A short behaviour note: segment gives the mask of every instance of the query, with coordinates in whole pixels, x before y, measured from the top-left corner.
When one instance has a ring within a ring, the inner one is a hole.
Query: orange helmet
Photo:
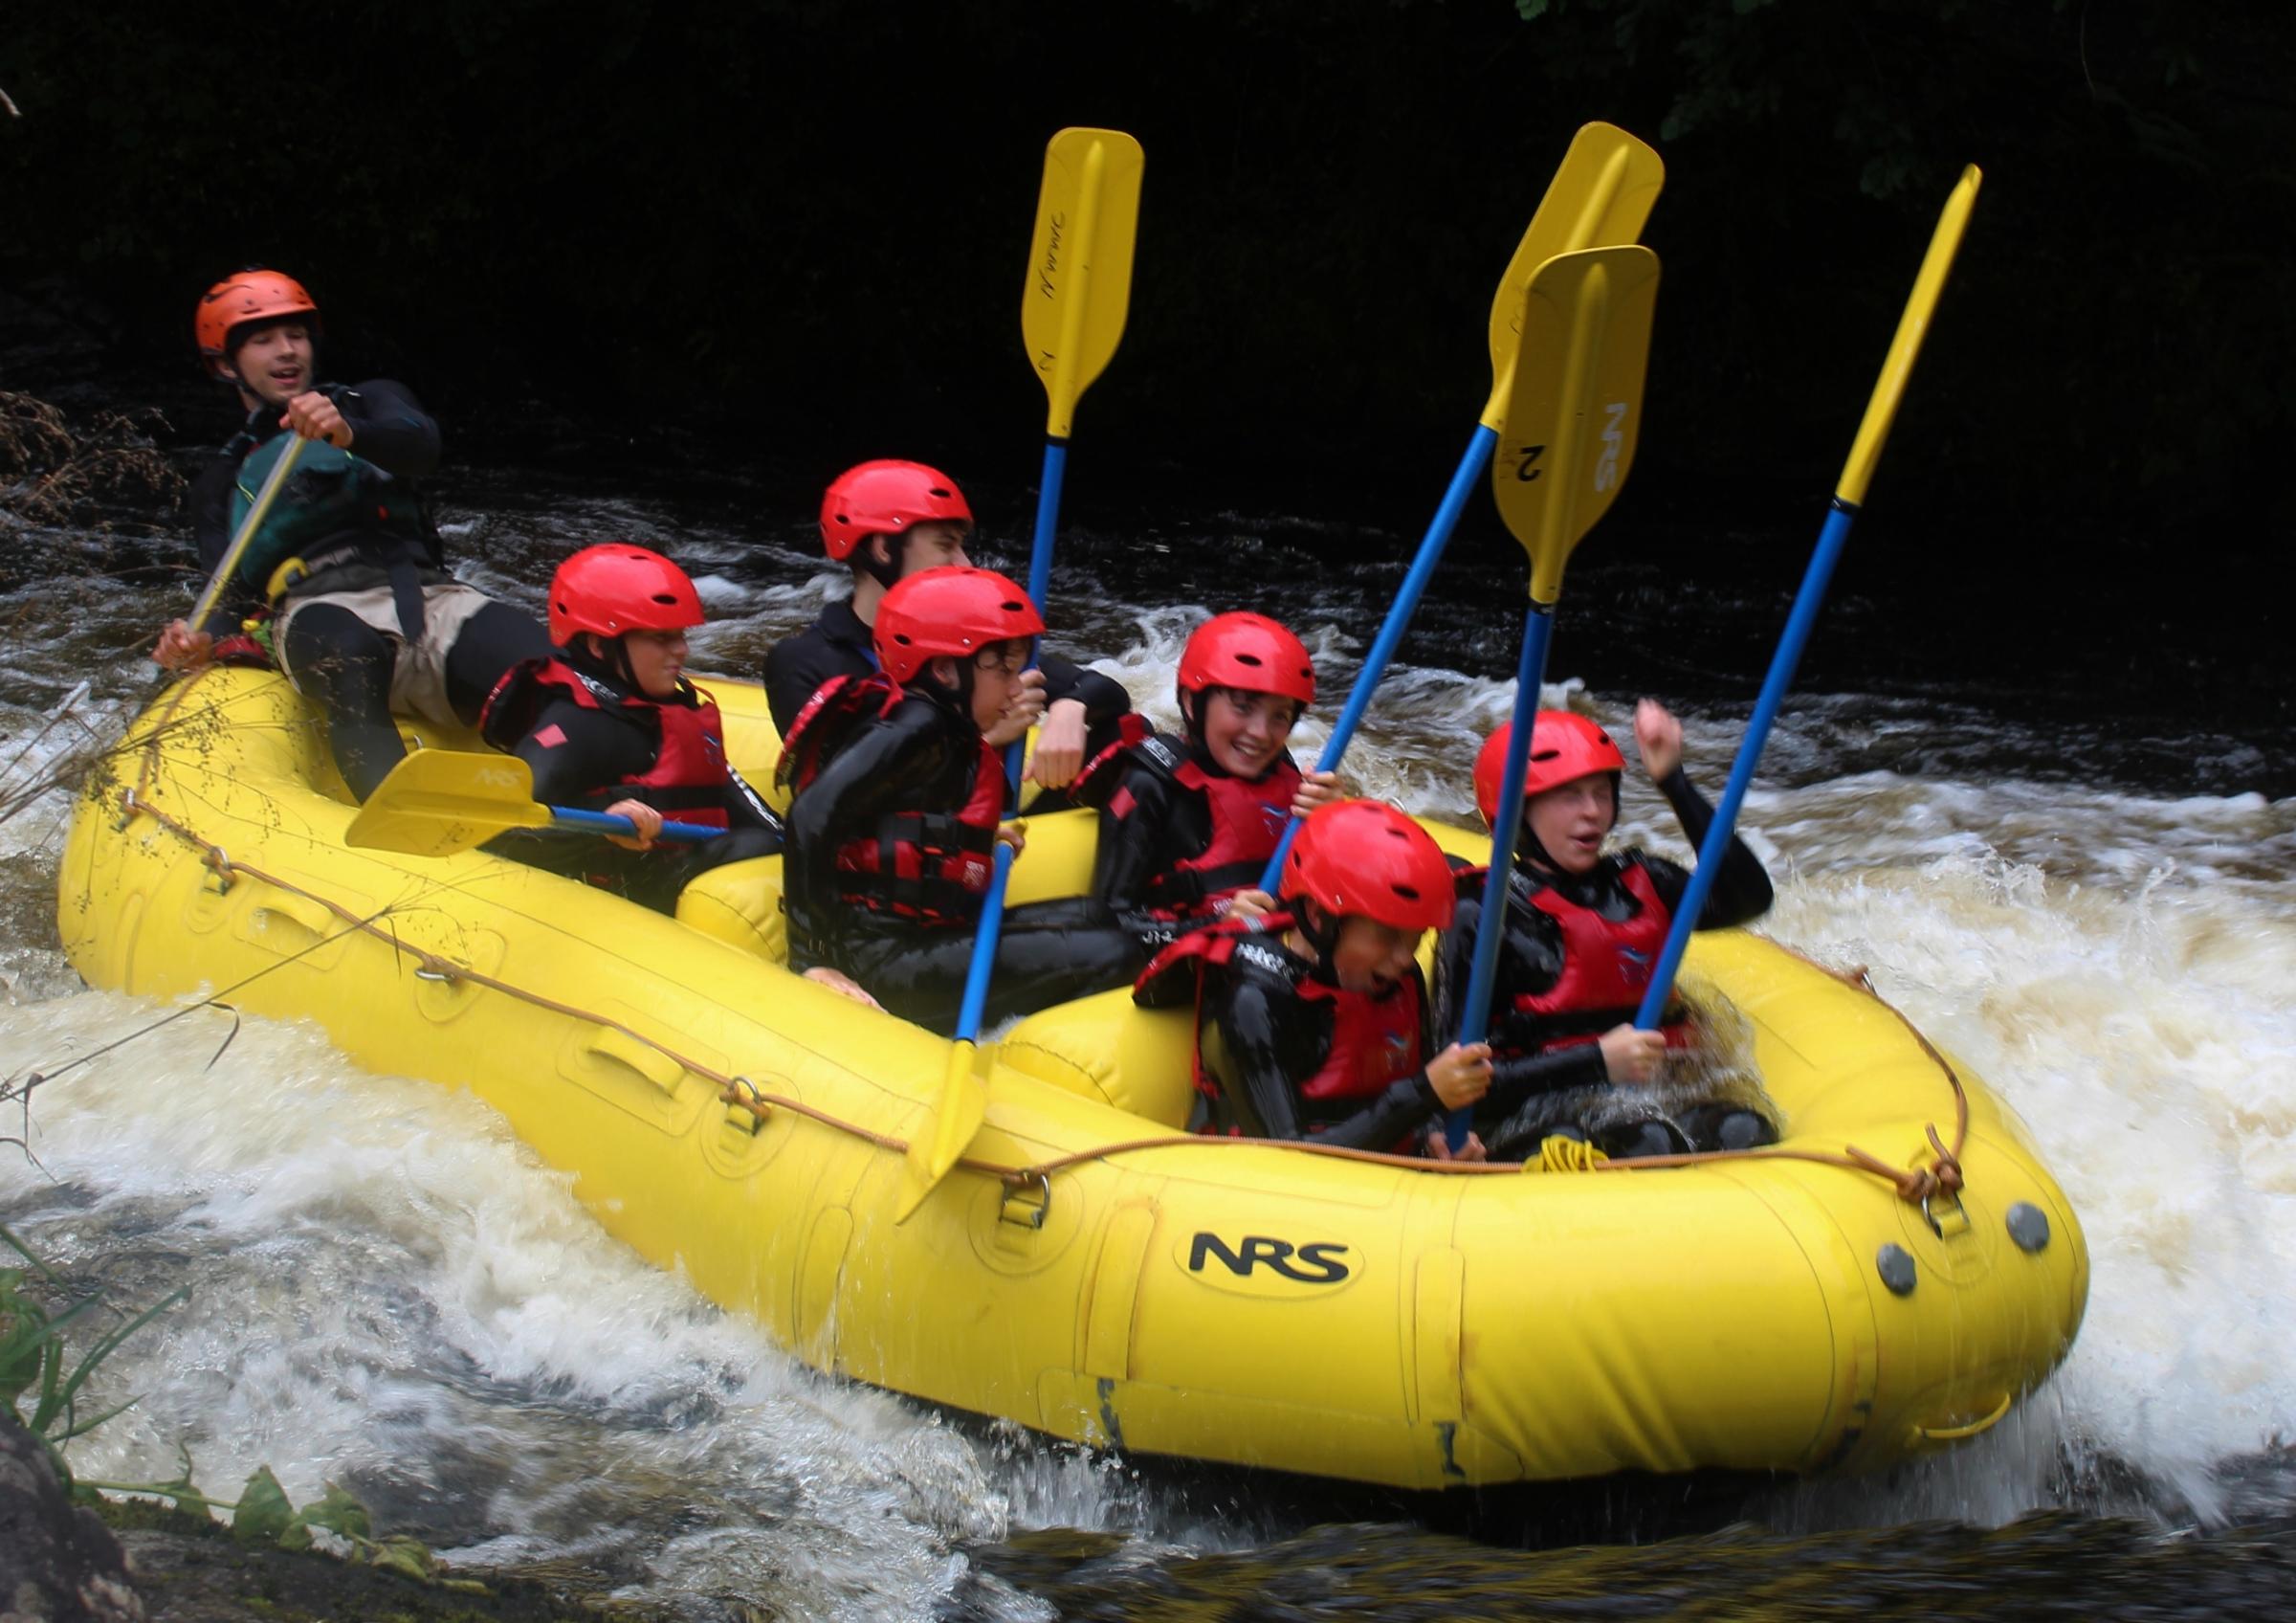
[[[1590,719],[1572,712],[1544,710],[1536,712],[1524,789],[1525,801],[1545,790],[1595,773],[1623,773],[1625,763],[1621,749],[1601,725]],[[1495,823],[1505,755],[1512,728],[1510,722],[1492,732],[1479,751],[1473,772],[1476,802],[1486,821]]]
[[[1455,882],[1444,853],[1425,830],[1393,805],[1358,798],[1320,807],[1305,820],[1284,864],[1279,890],[1287,906],[1310,899],[1333,918],[1362,916],[1400,929],[1448,928],[1454,915]]]
[[[202,298],[195,312],[195,339],[201,354],[211,372],[230,357],[232,332],[250,322],[303,315],[316,330],[320,324],[318,306],[299,282],[280,272],[258,268],[239,272],[212,286]]]
[[[1045,627],[1023,589],[999,572],[964,566],[940,566],[903,578],[890,589],[878,609],[872,630],[873,646],[887,677],[906,685],[934,656],[968,656],[992,644],[1039,635]]]

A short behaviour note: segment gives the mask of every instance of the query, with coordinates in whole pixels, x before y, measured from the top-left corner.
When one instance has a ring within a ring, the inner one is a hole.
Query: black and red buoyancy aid
[[[1194,979],[1197,1036],[1192,1058],[1196,1090],[1208,1101],[1220,1098],[1220,1083],[1202,1064],[1202,989],[1203,972],[1244,958],[1287,982],[1299,998],[1331,1005],[1334,1022],[1329,1046],[1317,1069],[1293,1084],[1303,1102],[1301,1117],[1312,1132],[1321,1130],[1354,1114],[1361,1101],[1377,1098],[1394,1082],[1423,1068],[1423,1001],[1416,984],[1399,986],[1384,996],[1350,991],[1309,977],[1296,956],[1272,945],[1293,923],[1290,915],[1277,912],[1253,921],[1225,920],[1182,936],[1162,950],[1136,981],[1136,992],[1147,988],[1151,998],[1182,973]]]
[[[1207,770],[1185,743],[1161,734],[1141,739],[1130,751],[1134,759],[1202,800],[1207,810],[1211,839],[1204,849],[1147,882],[1142,909],[1155,919],[1177,920],[1204,913],[1240,890],[1257,885],[1287,826],[1302,775],[1287,754],[1254,781]],[[1120,818],[1129,811],[1126,792],[1119,789],[1108,803],[1111,814]]]
[[[1555,984],[1544,992],[1515,994],[1511,1005],[1518,1014],[1535,1018],[1553,1034],[1539,1044],[1539,1053],[1597,1040],[1601,1034],[1634,1018],[1667,938],[1672,917],[1645,866],[1630,859],[1620,864],[1619,882],[1639,905],[1629,918],[1611,921],[1517,871],[1511,876],[1510,896],[1555,919],[1562,938],[1562,965]],[[1670,1019],[1660,1028],[1669,1047],[1687,1047],[1694,1038],[1679,1005],[1668,1008]]]
[[[995,834],[1004,813],[1006,784],[1002,754],[982,737],[968,797],[958,811],[925,810],[882,814],[872,833],[839,844],[834,858],[840,901],[927,924],[971,925],[989,884]],[[776,780],[801,793],[860,726],[890,712],[904,698],[901,688],[880,673],[859,678],[839,676],[825,683],[791,723]]]
[[[620,713],[637,724],[654,727],[660,744],[651,767],[645,773],[622,776],[612,787],[674,820],[719,829],[728,828],[727,790],[730,783],[720,711],[715,701],[679,680],[693,703],[663,702],[624,692],[594,679],[561,659],[528,659],[505,674],[482,707],[479,724],[482,736],[501,748],[513,748],[550,701],[562,696],[587,709]]]

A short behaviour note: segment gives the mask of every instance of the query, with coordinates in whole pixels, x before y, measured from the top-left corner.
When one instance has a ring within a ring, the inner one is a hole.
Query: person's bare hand
[[[1347,791],[1336,772],[1311,770],[1302,773],[1291,810],[1292,817],[1304,818],[1319,808],[1347,797]]]
[[[872,1009],[881,1010],[882,1006],[860,985],[836,969],[824,966],[805,970],[803,977],[828,988],[845,997]]]
[[[1635,737],[1645,768],[1653,783],[1663,782],[1680,766],[1683,752],[1683,730],[1679,720],[1654,700],[1645,698],[1638,702],[1634,722]]]
[[[1489,1160],[1488,1149],[1478,1136],[1470,1131],[1466,1142],[1459,1150],[1454,1151],[1449,1147],[1446,1133],[1439,1126],[1430,1132],[1425,1143],[1426,1158],[1437,1161],[1482,1162]]]
[[[1465,1045],[1453,1043],[1426,1065],[1426,1076],[1439,1101],[1446,1110],[1460,1110],[1481,1100],[1490,1087],[1492,1073],[1490,1045],[1483,1043]]]
[[[183,671],[206,662],[211,657],[213,639],[209,633],[191,630],[186,621],[179,619],[171,622],[163,632],[151,655],[154,661],[168,671]]]
[[[993,747],[1001,749],[1025,738],[1029,730],[1041,721],[1045,711],[1042,670],[1029,670],[1020,677],[1021,693],[994,724],[982,735]]]
[[[1048,705],[1025,776],[1048,789],[1060,789],[1073,782],[1084,765],[1087,727],[1085,707],[1078,700],[1063,699]]]
[[[290,400],[280,420],[281,426],[307,439],[324,439],[340,448],[348,448],[354,439],[353,431],[333,401],[322,393],[314,390],[298,394]]]
[[[1631,1024],[1621,1024],[1603,1034],[1598,1043],[1609,1079],[1615,1083],[1640,1084],[1649,1082],[1656,1074],[1665,1053],[1665,1041],[1659,1033],[1640,1030]]]
[[[635,798],[627,798],[606,807],[606,814],[626,817],[634,825],[634,832],[631,835],[610,834],[607,836],[612,843],[625,849],[642,852],[651,850],[659,836],[664,818],[657,810]]]

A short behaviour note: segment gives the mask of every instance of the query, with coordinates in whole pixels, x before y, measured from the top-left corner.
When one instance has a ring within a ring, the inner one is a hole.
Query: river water
[[[2286,720],[2266,703],[2179,724],[2123,653],[2070,674],[2019,651],[1995,607],[1940,605],[1882,575],[1846,579],[1748,805],[1748,835],[1780,881],[1768,931],[1824,961],[1867,965],[1880,990],[2002,1093],[2030,1125],[2086,1223],[2095,1270],[2086,1323],[2062,1372],[1993,1434],[1941,1459],[1876,1480],[1729,1489],[1684,1511],[1679,1491],[1590,1490],[1486,1516],[1463,1540],[1454,1509],[1094,1455],[818,1376],[603,1234],[551,1172],[470,1097],[355,1070],[311,1029],[202,1012],[132,1041],[163,1010],[80,985],[57,952],[52,908],[67,795],[37,795],[0,827],[0,1076],[86,1059],[0,1125],[37,1159],[0,1145],[0,1217],[75,1278],[133,1305],[188,1283],[189,1301],[122,1346],[96,1386],[138,1406],[72,1446],[83,1477],[159,1481],[181,1468],[220,1495],[267,1461],[299,1502],[332,1479],[455,1558],[670,1604],[695,1617],[1706,1616],[1742,1605],[1769,1614],[2285,1616],[2296,1583],[2296,805]],[[1417,539],[1408,511],[1382,528],[1244,511],[1115,518],[1092,508],[1081,463],[1054,593],[1057,641],[1097,656],[1162,721],[1179,643],[1205,608],[1270,608],[1314,647],[1331,714]],[[447,529],[469,579],[528,604],[565,550],[607,538],[662,545],[694,570],[713,613],[695,666],[744,674],[831,590],[795,486],[616,478],[563,469],[453,481]],[[1717,790],[1806,544],[1777,535],[1697,545],[1656,529],[1598,535],[1575,565],[1551,667],[1555,686],[1619,729],[1646,690],[1685,715],[1693,776]],[[0,677],[1,797],[119,728],[156,688],[140,648],[190,593],[183,544],[0,519],[0,604],[11,656]],[[1350,761],[1358,784],[1423,812],[1465,818],[1472,748],[1507,710],[1521,562],[1490,534],[1464,537]],[[991,562],[1022,561],[1027,492],[982,496]],[[1631,774],[1623,834],[1679,856],[1678,832]],[[85,682],[45,739],[25,742]]]

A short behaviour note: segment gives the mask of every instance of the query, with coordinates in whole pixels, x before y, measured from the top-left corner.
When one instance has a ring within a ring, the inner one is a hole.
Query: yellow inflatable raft
[[[430,859],[345,848],[349,806],[310,713],[276,676],[221,670],[174,686],[83,792],[61,873],[58,917],[66,951],[90,984],[167,998],[228,986],[235,1007],[319,1022],[363,1065],[469,1087],[497,1107],[618,1235],[825,1370],[1090,1443],[1419,1488],[1715,1467],[1797,1472],[1882,1466],[1991,1427],[2064,1356],[2084,1310],[2087,1265],[2077,1219],[2011,1115],[1871,995],[1740,931],[1700,938],[1689,967],[1744,1012],[1787,1134],[1778,1150],[1653,1170],[1461,1170],[1177,1134],[1186,1107],[1188,1017],[1134,1012],[1122,991],[1030,1018],[979,1054],[990,1102],[966,1158],[905,1224],[893,1220],[904,1149],[945,1076],[948,1044],[789,973],[761,864],[690,891],[679,921],[479,852]],[[1016,873],[1016,899],[1074,892],[1090,868],[1090,819],[1041,819]],[[776,744],[755,688],[715,682],[736,759],[762,782]]]

